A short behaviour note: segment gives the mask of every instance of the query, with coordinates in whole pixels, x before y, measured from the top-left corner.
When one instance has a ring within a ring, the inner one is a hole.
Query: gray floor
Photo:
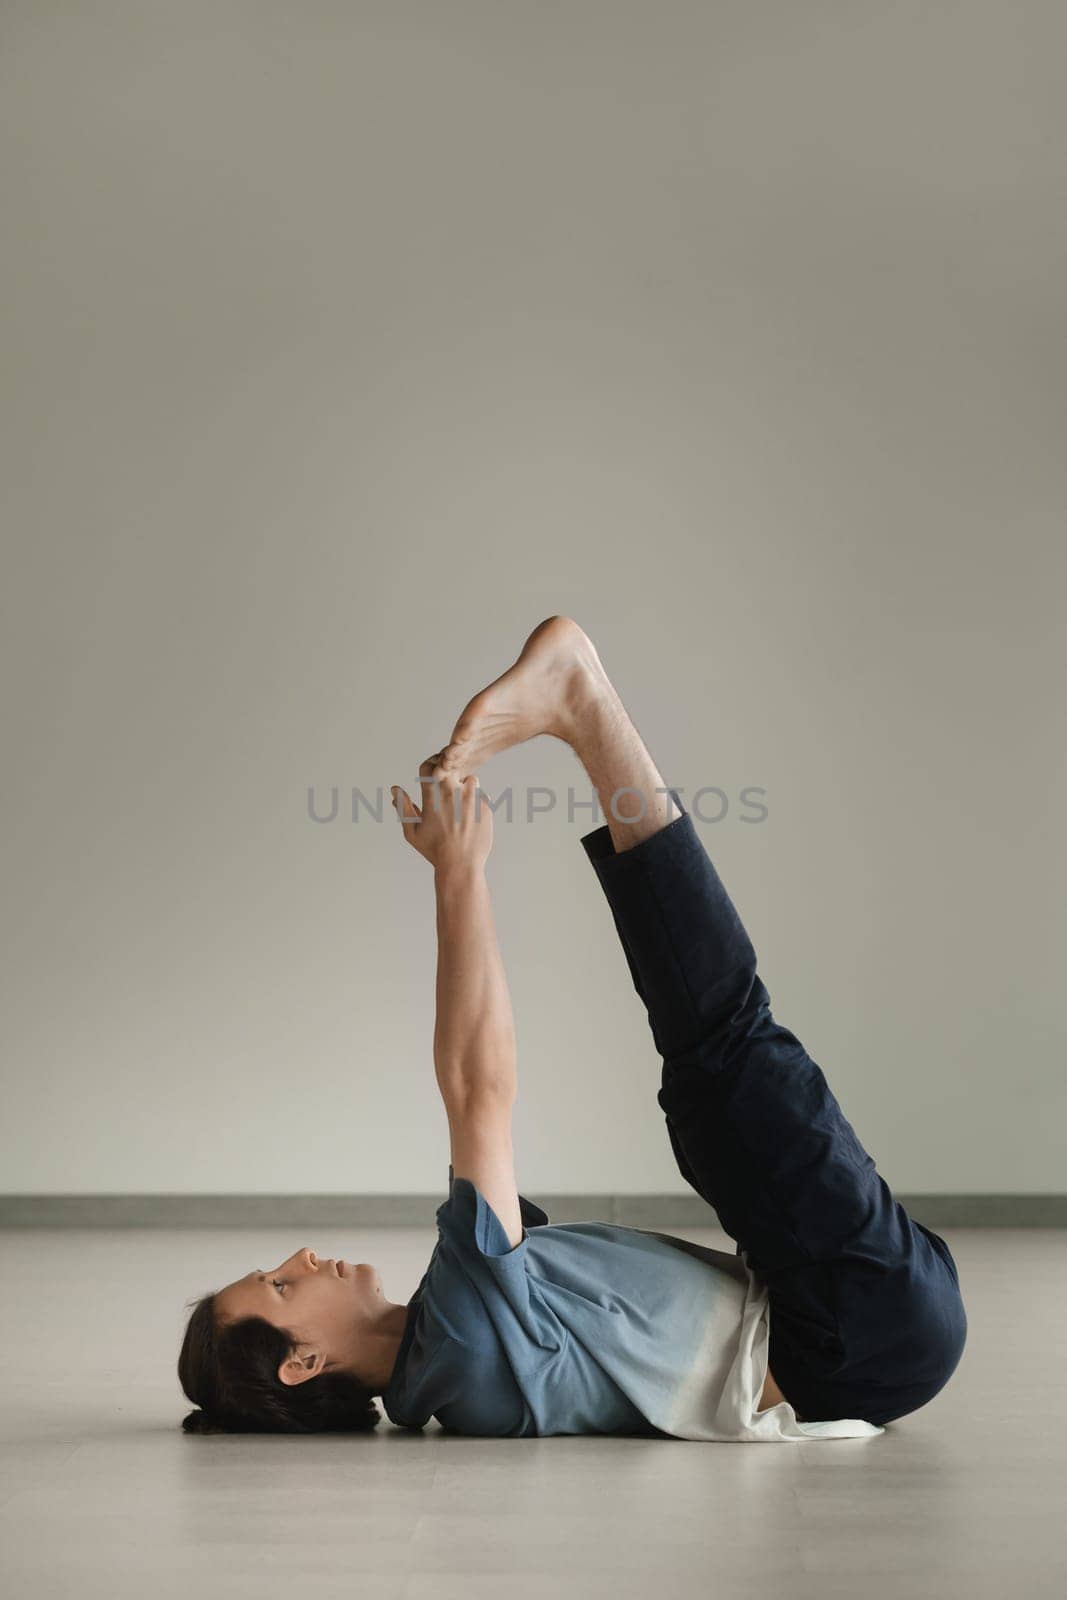
[[[1067,1593],[1063,1529],[1067,1467],[1066,1232],[944,1229],[959,1264],[972,1330],[962,1366],[942,1396],[877,1439],[761,1445],[630,1439],[464,1440],[444,1437],[433,1423],[421,1437],[383,1424],[370,1438],[189,1438],[178,1427],[186,1408],[173,1372],[186,1301],[256,1265],[272,1265],[299,1245],[378,1264],[390,1299],[408,1299],[433,1246],[431,1229],[299,1236],[244,1230],[12,1230],[0,1235],[5,1313],[0,1381],[0,1570],[5,1594],[27,1600],[48,1596],[302,1596],[352,1595],[384,1600],[682,1596],[920,1597],[1024,1600]],[[687,1236],[723,1248],[722,1234],[687,1230]]]

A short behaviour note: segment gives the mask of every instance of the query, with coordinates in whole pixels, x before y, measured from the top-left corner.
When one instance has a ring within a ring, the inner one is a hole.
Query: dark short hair
[[[286,1385],[278,1378],[278,1369],[297,1347],[297,1337],[258,1316],[220,1325],[215,1292],[197,1301],[188,1319],[177,1366],[182,1391],[198,1408],[184,1417],[181,1428],[190,1433],[249,1432],[309,1433],[316,1432],[368,1432],[378,1425],[382,1417],[373,1399],[374,1391],[352,1372],[328,1370],[297,1385]]]

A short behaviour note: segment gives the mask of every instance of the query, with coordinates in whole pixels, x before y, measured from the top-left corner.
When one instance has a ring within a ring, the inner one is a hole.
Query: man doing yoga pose
[[[945,1240],[909,1217],[877,1172],[816,1065],[795,1036],[774,1019],[749,937],[676,792],[667,789],[588,637],[572,619],[555,615],[537,626],[512,667],[467,703],[446,746],[420,766],[420,807],[399,787],[392,794],[407,840],[434,870],[438,943],[434,1064],[450,1130],[449,1198],[436,1211],[438,1242],[418,1288],[406,1305],[384,1301],[376,1272],[298,1252],[272,1274],[255,1271],[200,1302],[190,1321],[179,1367],[186,1393],[204,1407],[185,1427],[309,1429],[374,1426],[376,1394],[393,1423],[418,1429],[434,1416],[446,1431],[488,1435],[635,1433],[694,1439],[762,1441],[871,1435],[934,1398],[958,1366],[967,1332],[956,1266]],[[658,1101],[680,1171],[738,1246],[734,1256],[657,1232],[593,1222],[557,1224],[516,1189],[511,1121],[517,1092],[515,1034],[485,873],[493,818],[473,775],[491,756],[544,733],[567,742],[594,784],[607,823],[580,840],[605,896],[663,1066]]]

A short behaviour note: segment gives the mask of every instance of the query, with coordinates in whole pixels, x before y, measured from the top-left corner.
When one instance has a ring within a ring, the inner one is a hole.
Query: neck
[[[381,1307],[379,1316],[371,1327],[362,1330],[360,1337],[359,1375],[378,1396],[387,1386],[392,1375],[407,1322],[408,1305],[387,1302]]]

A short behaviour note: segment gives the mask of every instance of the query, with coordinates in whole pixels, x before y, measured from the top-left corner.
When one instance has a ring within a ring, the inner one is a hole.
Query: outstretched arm
[[[434,867],[438,947],[434,1056],[436,1076],[448,1116],[453,1176],[471,1181],[494,1211],[512,1248],[521,1244],[524,1231],[515,1175],[511,1117],[517,1092],[515,1039],[511,1005],[493,919],[484,865],[492,842],[492,812],[479,802],[476,779],[445,779],[438,788],[432,781],[436,757],[421,766],[423,805],[420,813],[402,789],[392,792],[410,842]]]

